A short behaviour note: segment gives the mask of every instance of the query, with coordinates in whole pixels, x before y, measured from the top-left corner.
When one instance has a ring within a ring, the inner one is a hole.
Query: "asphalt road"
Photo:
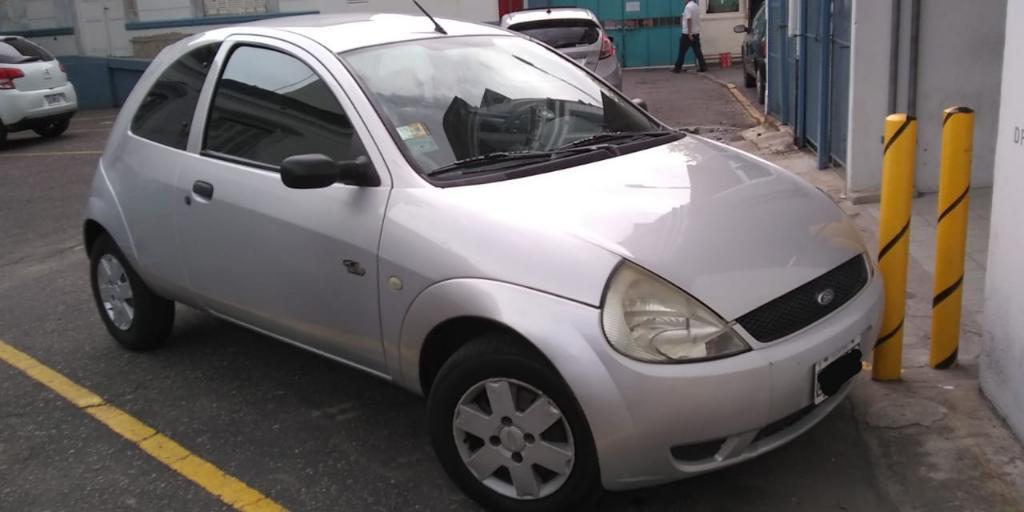
[[[123,351],[106,334],[90,297],[86,255],[81,245],[80,217],[97,157],[103,146],[114,111],[81,112],[66,135],[51,141],[18,134],[0,153],[0,338],[83,386],[291,510],[475,510],[475,506],[446,479],[428,446],[423,400],[375,378],[180,305],[170,344],[160,350],[142,354]],[[231,510],[218,499],[164,465],[27,376],[0,361],[0,509],[14,511],[61,510]],[[878,485],[849,403],[844,403],[824,422],[789,445],[759,459],[720,472],[653,489],[604,496],[601,510],[651,511],[804,510],[825,511],[888,510],[892,508]],[[647,96],[656,115],[674,98]]]

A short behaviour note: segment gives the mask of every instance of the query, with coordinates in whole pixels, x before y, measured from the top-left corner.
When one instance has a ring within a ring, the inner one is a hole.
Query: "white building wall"
[[[82,55],[93,56],[105,56],[124,57],[133,55],[129,32],[125,28],[126,19],[124,0],[74,0],[74,8],[77,21],[75,25],[75,33]]]
[[[885,118],[888,114],[888,102],[890,78],[889,56],[891,49],[891,9],[870,0],[860,0],[853,3],[851,51],[851,72],[847,158],[847,190],[850,195],[872,195],[880,189],[880,172],[882,160],[882,136]]]
[[[138,21],[157,21],[192,18],[194,16],[193,7],[191,0],[135,0],[137,10],[139,18]]]
[[[984,342],[981,360],[980,377],[983,390],[1020,438],[1024,441],[1024,264],[1024,233],[1019,220],[1024,214],[1024,175],[1021,171],[1021,163],[1024,159],[1024,99],[1015,88],[1024,78],[1024,61],[1017,52],[1024,46],[1024,32],[1017,29],[1024,21],[1024,2],[1011,0],[1006,11],[1006,33],[999,121],[995,138],[996,144],[992,215],[984,313]]]
[[[82,51],[77,52],[65,46],[55,45],[61,54],[78,53],[84,55],[126,57],[133,55],[132,38],[170,34],[190,34],[215,28],[220,25],[192,25],[184,22],[181,26],[125,30],[125,23],[131,21],[152,22],[193,19],[201,4],[196,0],[134,0],[137,18],[133,20],[125,11],[126,0],[6,0],[10,2],[32,4],[36,3],[73,2],[73,8],[77,18],[75,37]],[[420,14],[410,0],[268,0],[273,13],[305,12],[316,11],[323,13],[358,12],[387,12],[413,14]],[[484,22],[496,22],[498,18],[498,0],[421,0],[422,4],[435,16],[456,18]]]
[[[78,43],[74,35],[60,35],[58,36],[32,37],[28,38],[49,51],[53,54],[58,56],[71,55],[77,55],[79,51]]]
[[[498,0],[420,0],[421,4],[434,16],[484,22],[498,22]],[[411,0],[321,0],[319,10],[325,13],[352,12],[382,12],[412,14],[420,14],[419,10],[412,4]]]
[[[973,186],[978,187],[992,186],[994,138],[997,125],[1006,1],[922,0],[920,17],[917,113],[919,121],[916,178],[916,187],[921,193],[937,192],[942,112],[948,106],[962,105],[974,108],[977,114],[973,168]],[[851,114],[849,122],[848,190],[852,195],[876,194],[880,188],[881,142],[888,100],[891,15],[891,4],[869,0],[855,0],[854,53],[851,74]],[[896,110],[902,112],[907,110],[907,91],[911,0],[904,0],[900,34],[899,99]]]
[[[943,110],[950,106],[964,105],[975,109],[975,146],[972,169],[972,185],[976,187],[992,187],[996,132],[998,120],[1004,45],[1006,0],[965,1],[961,0],[922,0],[918,84],[918,142],[916,187],[922,192],[937,192]]]

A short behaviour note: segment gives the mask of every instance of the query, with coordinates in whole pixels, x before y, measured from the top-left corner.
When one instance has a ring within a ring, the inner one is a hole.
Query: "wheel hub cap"
[[[503,429],[499,435],[499,438],[503,447],[512,452],[517,452],[521,451],[525,448],[526,444],[523,432],[515,426],[511,426]]]
[[[573,468],[575,451],[573,436],[567,420],[552,400],[532,386],[512,379],[489,379],[472,386],[460,399],[453,416],[453,436],[460,456],[469,471],[483,484],[501,495],[518,500],[528,500],[546,497],[560,489],[568,479]]]
[[[96,280],[101,302],[108,318],[115,327],[121,330],[127,330],[131,327],[134,316],[134,299],[128,275],[124,268],[117,258],[110,254],[106,254],[101,257],[96,269]]]

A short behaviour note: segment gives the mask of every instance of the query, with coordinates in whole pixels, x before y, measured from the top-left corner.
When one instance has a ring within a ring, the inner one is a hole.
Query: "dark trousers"
[[[675,70],[679,70],[682,68],[686,54],[691,47],[693,48],[699,71],[703,72],[707,69],[703,54],[701,49],[700,36],[699,34],[694,35],[693,40],[690,40],[690,36],[686,34],[682,34],[680,40],[678,57],[674,67]]]

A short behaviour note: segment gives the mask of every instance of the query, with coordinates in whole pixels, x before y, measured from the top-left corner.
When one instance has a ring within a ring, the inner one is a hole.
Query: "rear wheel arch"
[[[445,320],[433,327],[424,339],[419,356],[419,375],[420,385],[424,395],[429,395],[431,386],[442,366],[462,347],[486,334],[500,334],[504,340],[528,351],[553,367],[547,357],[531,342],[524,336],[504,323],[483,317],[473,316],[462,316]]]

